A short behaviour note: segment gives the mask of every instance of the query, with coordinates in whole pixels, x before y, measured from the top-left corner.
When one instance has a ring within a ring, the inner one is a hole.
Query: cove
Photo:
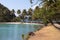
[[[33,24],[35,25],[31,24],[7,24],[3,23],[5,24],[0,24],[0,40],[22,40],[22,34],[26,35],[30,32],[34,32],[34,31],[38,30],[38,27],[39,29],[41,25],[37,25]]]

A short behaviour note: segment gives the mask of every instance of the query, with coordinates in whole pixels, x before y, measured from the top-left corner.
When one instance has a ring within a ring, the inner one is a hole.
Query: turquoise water
[[[26,35],[27,34],[30,32],[32,32],[36,31],[39,27],[38,28],[39,25],[26,24],[0,24],[0,40],[22,40],[22,34]]]

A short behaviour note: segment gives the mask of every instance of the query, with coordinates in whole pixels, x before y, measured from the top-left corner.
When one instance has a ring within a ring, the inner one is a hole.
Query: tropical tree
[[[22,13],[21,12],[18,8],[17,13],[18,14]]]
[[[26,15],[27,13],[26,9],[24,9],[22,13],[22,15]]]
[[[55,18],[53,17],[57,15],[54,14],[57,14],[59,10],[60,5],[60,1],[59,0],[37,0],[37,3],[36,4],[40,1],[40,4],[38,5],[42,5],[42,10],[40,10],[40,12],[42,16],[43,20],[45,23],[50,22],[53,24],[52,22],[52,18]],[[35,2],[31,3],[33,4]],[[60,12],[59,11],[59,13],[60,13]],[[57,18],[57,17],[56,16],[56,18]],[[32,0],[32,1],[33,1],[33,0]]]
[[[21,18],[20,17],[16,17],[11,20],[13,22],[20,22],[21,20]]]
[[[56,16],[59,16],[55,14],[59,14],[60,15],[59,9],[60,5],[60,1],[58,0],[45,0],[44,6],[42,7],[45,7],[46,13],[45,12],[46,16],[45,18],[49,20],[48,21],[52,23],[52,19],[54,18],[54,19],[59,18],[58,19],[60,18]],[[55,18],[53,17],[55,16]]]
[[[32,20],[33,9],[31,8],[29,8],[27,13],[29,17],[29,20]]]
[[[11,11],[11,14],[15,14],[15,10],[13,8]]]
[[[28,9],[28,14],[31,15],[33,14],[33,9],[31,8]]]
[[[25,8],[22,12],[22,17],[20,17],[24,20],[25,15],[27,15],[27,12]]]
[[[8,8],[1,4],[0,5],[0,22],[11,22],[12,18],[13,20],[13,15],[15,18],[15,15],[13,14],[11,14],[11,12]]]
[[[36,7],[32,16],[32,19],[35,20],[40,18],[40,10],[39,6],[36,6]]]

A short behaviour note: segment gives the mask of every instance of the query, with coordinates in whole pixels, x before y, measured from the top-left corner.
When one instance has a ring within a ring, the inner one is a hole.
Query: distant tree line
[[[13,8],[12,10],[9,10],[9,9],[0,3],[0,22],[21,22],[23,20],[24,21],[25,18],[24,18],[26,15],[29,15],[32,16],[32,9],[31,8],[27,12],[26,9],[25,9],[21,12],[21,10],[19,9],[17,10],[17,13],[19,16],[18,17],[15,15],[16,11]],[[29,19],[31,19],[30,17]],[[22,13],[22,14],[21,13]],[[21,14],[21,15],[20,14]]]
[[[52,21],[53,20],[60,20],[60,1],[58,0],[53,0],[55,1],[49,0],[50,1],[46,0],[40,0],[41,1],[38,7],[37,5],[35,8],[36,9],[29,8],[28,11],[25,9],[23,9],[22,13],[20,9],[17,10],[17,14],[20,16],[17,16],[15,15],[16,11],[14,9],[10,10],[6,7],[4,6],[0,3],[0,22],[22,22],[23,21],[24,23],[25,18],[26,20],[25,16],[32,16],[28,18],[30,19],[28,20],[32,20],[30,21],[35,20],[39,20],[39,19],[43,21],[45,24]],[[31,1],[33,0],[30,0],[31,4],[35,3]],[[40,4],[42,4],[42,7],[40,8]],[[40,1],[38,0],[36,0],[38,1]]]
[[[23,21],[24,23],[25,18],[26,20],[25,16],[30,16],[29,19],[30,20],[34,20],[39,19],[38,16],[38,14],[36,15],[35,11],[38,10],[38,5],[35,9],[34,11],[32,8],[27,9],[29,10],[28,11],[25,9],[23,9],[22,13],[20,9],[17,10],[17,14],[20,16],[17,16],[15,15],[16,11],[14,9],[10,10],[6,7],[0,3],[0,22],[22,22]]]

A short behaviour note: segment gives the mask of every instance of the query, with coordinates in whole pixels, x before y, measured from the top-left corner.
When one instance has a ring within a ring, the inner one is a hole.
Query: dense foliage
[[[11,22],[11,21],[15,16],[15,14],[14,13],[10,13],[12,12],[6,7],[1,4],[0,5],[0,22]]]
[[[37,3],[36,4],[38,4],[38,2],[41,2],[39,3],[39,8],[42,5],[42,7],[40,9],[38,8],[38,10],[36,9],[35,13],[36,15],[35,16],[40,16],[38,17],[39,18],[39,17],[42,18],[44,23],[46,24],[47,22],[52,22],[52,20],[57,20],[57,21],[60,20],[60,0],[36,0]],[[30,0],[30,2],[32,4],[34,3],[33,1],[35,0]],[[33,2],[33,3],[32,3]],[[39,11],[38,10],[39,10]],[[37,11],[38,11],[38,12]],[[40,14],[40,15],[39,15]]]
[[[59,19],[60,21],[60,0],[36,0],[36,4],[35,2],[36,5],[39,1],[40,2],[38,7],[37,5],[36,8],[34,10],[31,8],[28,9],[28,11],[25,9],[23,9],[22,13],[19,8],[17,11],[18,16],[19,15],[18,17],[15,16],[15,12],[16,13],[14,9],[10,10],[6,7],[1,4],[0,5],[0,22],[18,22],[23,21],[27,18],[24,17],[29,16],[29,20],[32,20],[30,21],[34,20],[38,20],[41,19],[39,20],[43,19],[42,20],[46,25],[48,22],[52,22],[52,20],[58,21]],[[34,5],[34,0],[30,0],[30,3]],[[40,9],[41,4],[42,6]]]

